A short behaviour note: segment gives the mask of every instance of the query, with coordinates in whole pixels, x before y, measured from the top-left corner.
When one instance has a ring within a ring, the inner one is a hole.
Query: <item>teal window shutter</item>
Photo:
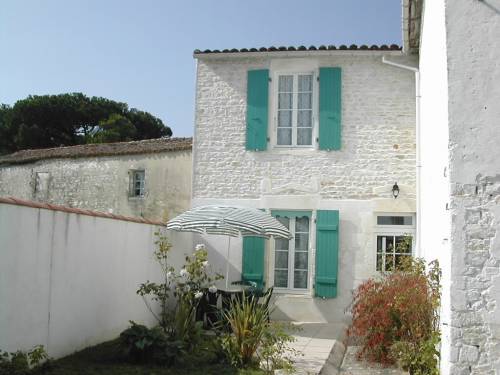
[[[243,237],[243,248],[242,271],[242,279],[245,281],[251,281],[256,282],[259,288],[263,288],[264,284],[264,263],[265,243],[265,239],[261,237],[251,237]]]
[[[336,67],[320,68],[319,79],[319,149],[324,150],[339,150],[341,147],[341,114],[342,110],[341,105],[341,68]]]
[[[260,70],[254,70],[248,71],[247,80],[247,108],[246,131],[246,150],[259,151],[266,150],[267,146],[268,128],[268,110],[269,72],[268,68]]]
[[[316,222],[316,263],[315,286],[315,294],[317,297],[330,298],[335,298],[337,295],[338,279],[338,264],[339,242],[339,211],[335,210],[318,210]]]

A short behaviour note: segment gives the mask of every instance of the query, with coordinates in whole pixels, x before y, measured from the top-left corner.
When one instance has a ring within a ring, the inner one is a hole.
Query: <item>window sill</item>
[[[128,199],[130,200],[137,201],[144,200],[145,198],[145,196],[129,196]]]
[[[274,294],[284,297],[290,297],[294,298],[305,297],[312,298],[312,295],[310,290],[309,289],[303,290],[283,289],[274,287],[273,291],[273,295]]]

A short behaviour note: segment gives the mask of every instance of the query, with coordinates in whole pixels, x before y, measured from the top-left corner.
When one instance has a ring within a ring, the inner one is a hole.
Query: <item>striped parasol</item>
[[[186,231],[204,234],[210,234],[225,235],[229,236],[228,241],[226,264],[226,291],[229,286],[229,276],[230,238],[241,236],[255,236],[267,238],[274,237],[289,239],[293,237],[287,228],[283,226],[280,222],[266,212],[253,208],[234,206],[210,205],[212,206],[200,206],[187,211],[171,220],[167,224],[167,229],[179,231]]]
[[[290,239],[292,237],[288,229],[284,227],[281,223],[264,211],[252,208],[235,206],[214,206],[200,206],[187,211],[171,220],[167,224],[167,229],[182,231],[189,231],[204,234],[213,234],[226,235],[234,237],[243,236],[255,236],[268,238],[275,237]]]

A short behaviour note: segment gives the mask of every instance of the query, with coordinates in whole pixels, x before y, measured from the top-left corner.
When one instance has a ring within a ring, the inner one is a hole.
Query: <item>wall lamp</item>
[[[395,199],[399,196],[400,190],[398,185],[396,181],[392,188],[392,192],[393,196]]]

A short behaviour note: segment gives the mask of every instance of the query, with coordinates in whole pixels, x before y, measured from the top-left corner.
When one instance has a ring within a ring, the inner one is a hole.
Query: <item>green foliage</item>
[[[27,352],[19,350],[15,352],[4,352],[0,350],[0,375],[26,375],[34,373],[36,371],[48,368],[50,363],[49,358],[42,345],[37,345]]]
[[[424,260],[408,257],[402,261],[396,272],[383,274],[380,279],[369,279],[358,287],[354,295],[352,307],[353,321],[348,333],[361,341],[361,350],[359,355],[373,361],[384,363],[397,363],[411,374],[438,374],[439,353],[436,349],[440,341],[439,320],[440,292],[440,283],[441,273],[438,262],[434,261],[429,264],[427,270]]]
[[[100,97],[88,97],[81,93],[68,93],[68,94],[33,96],[18,101],[11,107],[4,104],[0,106],[0,153],[6,153],[28,148],[34,149],[38,148],[66,146],[86,143],[101,142],[109,142],[158,138],[172,135],[171,129],[163,124],[161,120],[146,112],[128,108],[127,104]]]
[[[263,297],[264,301],[260,304],[257,298],[243,294],[241,299],[233,299],[228,310],[222,313],[230,328],[230,332],[223,333],[220,338],[221,348],[230,364],[238,368],[257,367],[262,366],[265,371],[272,372],[279,367],[289,371],[293,370],[293,363],[288,355],[297,353],[288,345],[295,339],[285,331],[288,326],[278,323],[270,323],[269,318],[270,313],[269,302],[272,293],[268,293]]]
[[[132,141],[136,137],[137,131],[134,125],[129,119],[122,115],[114,113],[109,116],[109,118],[99,123],[99,129],[93,134],[92,141],[96,143],[105,143],[125,141]]]
[[[277,322],[271,322],[266,326],[258,352],[258,356],[262,367],[267,371],[272,373],[277,369],[283,369],[287,372],[293,372],[294,368],[291,356],[293,355],[297,356],[300,353],[289,345],[296,340],[289,332],[299,329],[293,325]]]
[[[173,364],[175,360],[183,352],[183,342],[179,341],[171,340],[160,327],[155,327],[150,329],[143,325],[140,325],[130,320],[131,326],[120,334],[120,343],[126,357],[136,362],[142,363],[146,363],[150,362],[169,365]]]
[[[181,343],[181,347],[186,350],[193,350],[199,343],[201,339],[202,323],[195,320],[196,311],[199,301],[203,294],[214,281],[221,278],[220,274],[213,277],[209,274],[208,254],[203,246],[198,245],[196,250],[192,255],[185,258],[186,263],[179,273],[169,263],[169,253],[172,247],[165,235],[159,231],[156,234],[157,238],[155,242],[157,248],[154,253],[154,258],[160,266],[163,275],[162,282],[159,283],[148,281],[140,285],[136,293],[143,297],[147,307],[157,320],[168,342]],[[160,308],[159,315],[151,302],[159,303]]]

